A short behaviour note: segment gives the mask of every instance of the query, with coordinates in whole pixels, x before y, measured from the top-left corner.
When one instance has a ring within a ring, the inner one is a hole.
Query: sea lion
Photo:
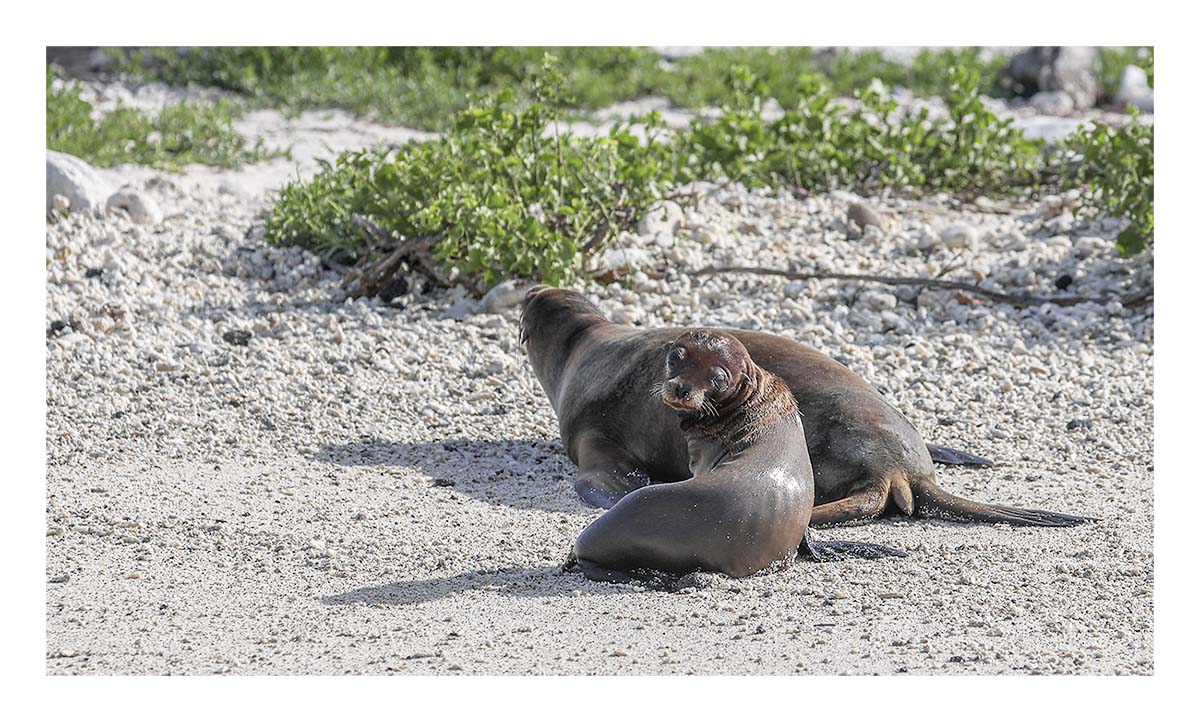
[[[578,537],[566,567],[578,566],[592,580],[650,582],[656,586],[692,572],[718,572],[737,579],[792,561],[804,541],[813,505],[813,473],[795,399],[783,381],[755,365],[745,347],[733,335],[709,329],[686,331],[669,347],[665,359],[665,382],[653,388],[663,404],[677,413],[677,426],[686,440],[691,478],[685,481],[644,486],[625,495]]]
[[[541,285],[529,289],[522,303],[520,338],[532,367],[558,416],[560,433],[567,455],[579,466],[574,488],[588,504],[608,508],[632,490],[654,483],[679,481],[689,477],[687,444],[668,408],[653,396],[665,351],[687,328],[642,329],[612,323],[585,296],[573,291]],[[888,512],[950,520],[1041,526],[1074,526],[1094,518],[1054,512],[980,503],[956,496],[936,486],[932,455],[914,427],[872,387],[846,367],[807,345],[767,333],[727,329],[747,349],[755,364],[782,379],[790,389],[800,410],[814,477],[815,507],[809,524],[816,527],[865,522]]]

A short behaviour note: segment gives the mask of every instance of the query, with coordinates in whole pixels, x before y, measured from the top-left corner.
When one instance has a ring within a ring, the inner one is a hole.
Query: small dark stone
[[[433,485],[440,487],[454,487],[456,482],[452,480],[441,478],[437,478],[433,480]]]
[[[102,276],[105,270],[101,268],[90,268],[85,271],[84,277],[88,279],[98,278]]]
[[[949,658],[949,661],[952,662],[962,663],[964,660],[962,656],[958,655],[954,655]]]
[[[51,322],[47,332],[47,338],[59,335],[68,327],[68,322],[61,320],[56,320]]]
[[[1073,277],[1069,274],[1061,274],[1054,282],[1055,287],[1060,290],[1066,290],[1073,282]]]
[[[1091,430],[1093,426],[1093,422],[1088,419],[1073,419],[1068,422],[1066,427],[1068,431],[1079,429]]]
[[[268,417],[263,417],[260,422],[263,429],[268,431],[272,431],[277,430],[277,426],[273,420]]]
[[[939,425],[946,426],[951,426],[960,423],[958,419],[951,417],[939,417],[937,421]]]
[[[251,333],[247,331],[238,329],[234,329],[224,333],[222,337],[227,343],[237,346],[248,346],[249,342],[252,337]]]

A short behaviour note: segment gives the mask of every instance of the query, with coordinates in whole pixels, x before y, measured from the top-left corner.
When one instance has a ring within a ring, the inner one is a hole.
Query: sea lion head
[[[602,311],[582,294],[575,291],[540,284],[529,288],[521,303],[520,330],[520,343],[526,344],[551,334],[560,336],[565,332],[572,333],[580,328],[607,321]]]
[[[589,327],[609,322],[602,311],[583,295],[574,291],[538,284],[527,291],[521,305],[519,340],[524,347],[532,368],[551,398],[555,397],[559,377],[570,358],[575,345]]]
[[[668,349],[665,361],[665,380],[661,386],[661,397],[666,405],[678,411],[704,416],[718,416],[724,409],[741,403],[756,387],[760,375],[746,348],[731,334],[710,329],[699,329],[686,332],[677,338]]]

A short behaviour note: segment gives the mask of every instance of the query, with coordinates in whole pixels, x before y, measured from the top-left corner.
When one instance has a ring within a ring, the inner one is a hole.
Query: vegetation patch
[[[678,105],[691,108],[726,105],[735,101],[739,90],[726,82],[730,67],[744,67],[759,80],[761,94],[775,99],[785,108],[792,108],[804,100],[814,83],[824,85],[835,95],[848,96],[877,80],[889,88],[901,87],[921,96],[942,96],[949,90],[948,74],[955,69],[976,72],[979,76],[982,93],[999,97],[1012,94],[1003,81],[1004,57],[985,59],[978,48],[921,50],[910,65],[891,60],[878,51],[815,50],[807,47],[751,48],[710,48],[678,60],[663,80],[660,91]]]
[[[128,163],[173,170],[191,162],[226,167],[256,162],[279,154],[267,150],[261,141],[252,144],[233,130],[233,109],[228,102],[222,101],[216,104],[184,103],[169,105],[156,114],[149,114],[129,107],[121,107],[97,119],[91,104],[81,98],[79,83],[56,83],[53,69],[47,69],[47,148],[79,157],[93,164],[104,167]]]
[[[444,131],[454,123],[454,114],[469,107],[472,96],[510,89],[520,101],[529,102],[527,86],[547,52],[559,58],[565,93],[576,110],[587,111],[646,95],[664,95],[683,108],[721,106],[733,102],[737,91],[725,81],[732,66],[743,66],[761,81],[763,93],[789,109],[800,103],[815,80],[837,95],[848,96],[877,79],[888,88],[902,87],[920,96],[944,96],[949,92],[952,70],[977,73],[980,94],[1007,98],[1013,92],[1003,73],[1007,61],[1002,57],[986,57],[980,48],[922,49],[908,64],[892,60],[879,51],[788,47],[709,48],[667,64],[652,49],[636,47],[216,47],[186,49],[160,47],[125,55],[115,51],[119,69],[142,79],[221,88],[240,95],[254,105],[295,111],[335,107],[383,121],[427,130]],[[1104,48],[1101,53],[1102,78],[1111,98],[1125,64],[1134,63],[1152,70],[1152,48]]]
[[[796,106],[777,120],[765,120],[761,106],[769,90],[747,67],[735,66],[727,78],[732,98],[719,119],[711,123],[697,121],[676,140],[683,179],[727,178],[751,186],[785,187],[798,192],[844,188],[867,192],[884,188],[1008,194],[1024,189],[1034,182],[1043,163],[1044,148],[987,110],[981,100],[979,73],[958,67],[949,71],[948,119],[933,119],[927,110],[905,113],[878,80],[856,94],[858,105],[852,111],[837,103],[831,88],[812,78],[798,96]]]
[[[1142,46],[1121,46],[1119,47],[1100,47],[1100,69],[1101,99],[1106,102],[1111,101],[1117,93],[1125,68],[1131,64],[1146,71],[1148,83],[1152,88],[1154,84],[1154,48]]]
[[[869,192],[885,189],[1000,195],[1029,193],[1032,186],[1058,190],[1069,184],[1084,187],[1103,212],[1131,217],[1138,239],[1152,233],[1152,128],[1140,124],[1127,129],[1098,128],[1075,136],[1063,150],[1050,151],[987,111],[981,100],[980,75],[964,68],[951,71],[947,118],[934,119],[925,111],[904,113],[878,82],[859,94],[854,110],[839,106],[830,88],[811,79],[796,107],[774,121],[763,118],[764,84],[746,67],[726,71],[733,95],[722,116],[711,123],[698,120],[682,133],[668,133],[655,113],[615,127],[605,138],[570,138],[552,131],[566,104],[565,81],[551,56],[530,84],[532,101],[522,102],[510,91],[481,99],[459,114],[446,136],[429,142],[345,154],[310,180],[294,182],[283,190],[266,225],[270,242],[305,246],[336,262],[367,261],[398,252],[408,266],[441,265],[436,278],[464,284],[478,292],[505,278],[536,278],[557,284],[577,274],[586,259],[622,230],[632,227],[671,186],[684,181],[727,179],[748,185],[786,188],[798,194],[840,188]],[[1122,252],[1134,252],[1140,247],[1123,233]],[[637,125],[647,137],[644,141],[633,131]],[[1058,168],[1069,158],[1071,172]]]
[[[193,84],[220,88],[243,95],[253,105],[294,111],[335,107],[386,122],[433,131],[449,130],[457,112],[469,107],[473,95],[508,89],[522,102],[532,101],[528,85],[548,52],[559,58],[565,93],[579,109],[597,109],[651,92],[662,73],[657,52],[644,48],[594,47],[541,48],[537,47],[206,47],[182,51],[177,48],[153,48],[127,56],[116,54],[119,69],[140,78],[182,85]]]
[[[1117,237],[1117,248],[1122,255],[1136,254],[1152,243],[1154,227],[1154,179],[1153,126],[1139,120],[1135,114],[1133,122],[1123,127],[1099,125],[1081,130],[1068,140],[1064,152],[1069,157],[1064,161],[1069,169],[1067,183],[1083,189],[1085,197],[1095,213],[1130,220],[1129,224]]]
[[[267,223],[267,237],[272,243],[304,245],[335,261],[367,260],[410,247],[415,254],[431,248],[433,258],[447,269],[445,276],[478,291],[508,277],[539,278],[556,284],[570,277],[578,262],[622,230],[632,227],[673,180],[669,143],[640,142],[628,125],[619,125],[603,138],[576,138],[555,134],[552,124],[560,118],[566,82],[550,56],[530,85],[531,102],[521,104],[507,90],[482,100],[456,116],[454,125],[443,138],[394,148],[346,153],[309,181],[293,183],[283,189]],[[664,131],[656,117],[643,118],[651,135]]]

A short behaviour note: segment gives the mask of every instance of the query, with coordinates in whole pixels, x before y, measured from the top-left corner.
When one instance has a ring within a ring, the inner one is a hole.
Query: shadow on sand
[[[505,569],[472,571],[444,578],[410,580],[377,586],[364,587],[339,594],[322,597],[321,602],[326,605],[389,605],[402,606],[438,600],[458,593],[470,591],[491,591],[514,597],[558,597],[586,595],[592,596],[637,593],[641,591],[631,586],[592,582],[579,573],[562,574],[557,565],[526,569]]]
[[[459,438],[407,443],[374,438],[359,441],[325,446],[316,455],[315,460],[344,466],[379,467],[399,466],[415,469],[428,476],[439,486],[452,486],[455,490],[488,503],[526,509],[536,509],[577,515],[588,513],[588,508],[579,500],[572,487],[576,467],[566,458],[559,440],[537,439],[514,439],[482,440]]]

